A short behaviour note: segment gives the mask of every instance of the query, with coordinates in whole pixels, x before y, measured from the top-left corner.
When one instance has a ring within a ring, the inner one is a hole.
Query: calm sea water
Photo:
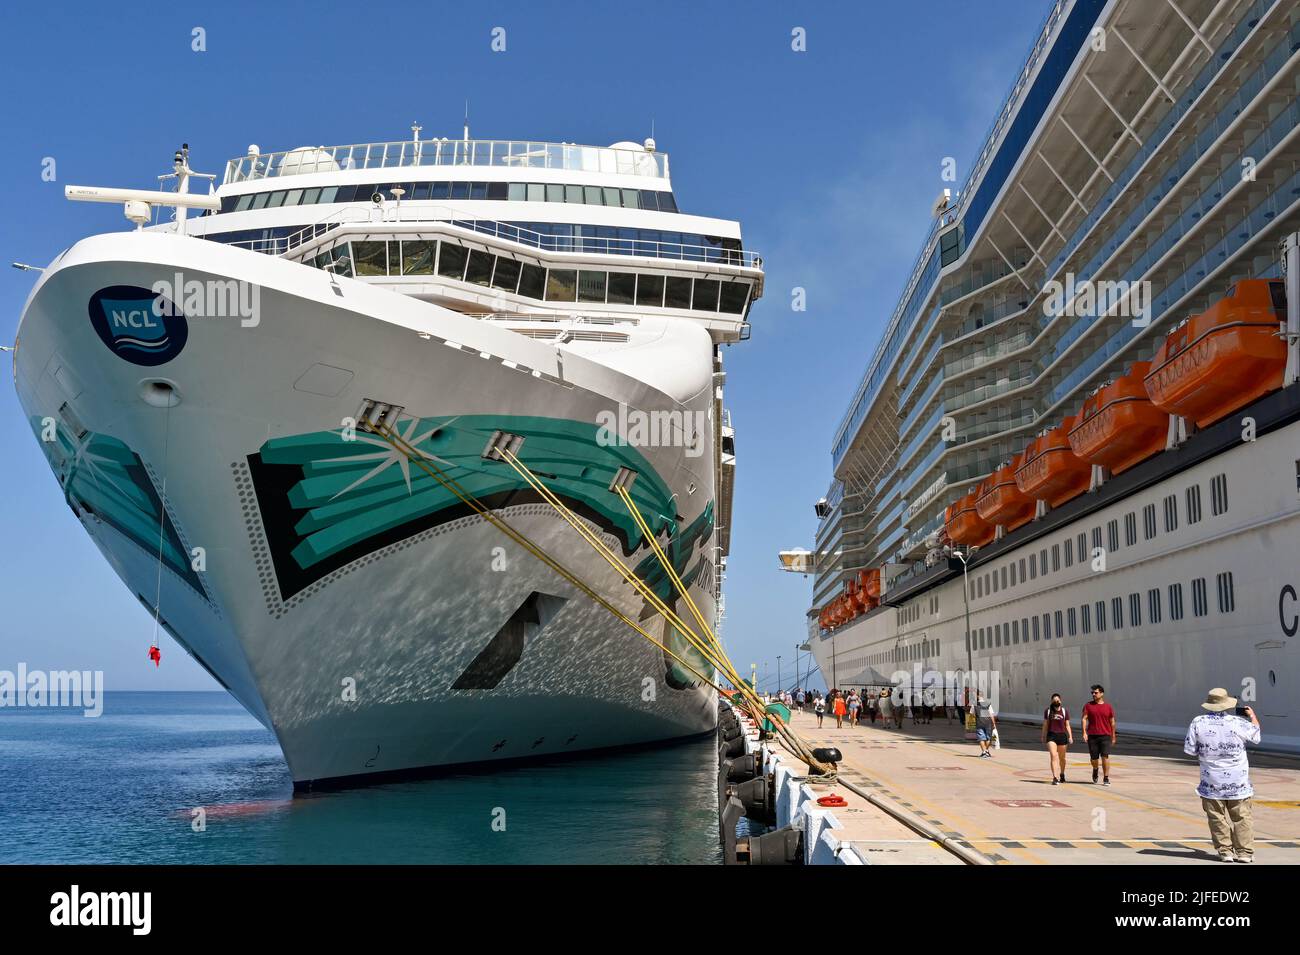
[[[103,716],[89,720],[73,709],[0,709],[0,863],[717,863],[716,746],[710,739],[651,751],[297,797],[275,739],[225,693],[107,693]],[[206,831],[197,834],[191,827],[193,807],[206,807]],[[505,831],[492,831],[493,811],[505,809]]]

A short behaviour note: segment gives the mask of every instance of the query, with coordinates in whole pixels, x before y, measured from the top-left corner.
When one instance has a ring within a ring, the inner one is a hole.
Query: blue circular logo
[[[101,340],[120,358],[140,366],[157,366],[172,360],[183,350],[188,337],[188,323],[182,311],[170,299],[149,289],[133,286],[113,286],[96,291],[90,298],[88,309],[91,323]]]

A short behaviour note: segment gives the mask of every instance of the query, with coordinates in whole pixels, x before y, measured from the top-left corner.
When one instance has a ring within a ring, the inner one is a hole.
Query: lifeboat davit
[[[1036,511],[1036,502],[1020,490],[1016,482],[1015,473],[1022,461],[1023,455],[995,471],[981,483],[976,493],[976,510],[979,517],[991,525],[1002,525],[1008,533],[1031,521]]]
[[[986,545],[994,539],[996,528],[978,515],[976,507],[977,492],[971,492],[949,505],[945,512],[945,525],[946,533],[954,543],[971,547]]]
[[[1087,491],[1091,482],[1091,464],[1075,455],[1070,442],[1069,435],[1076,419],[1070,416],[1060,425],[1044,432],[1030,442],[1021,458],[1022,463],[1015,473],[1016,484],[1025,495],[1036,500],[1043,500],[1053,507],[1057,507]]]
[[[1282,386],[1286,362],[1286,341],[1278,335],[1280,323],[1285,321],[1283,282],[1259,279],[1238,281],[1231,295],[1172,331],[1158,350],[1144,382],[1152,402],[1163,411],[1194,420],[1199,427],[1205,427]]]
[[[1112,474],[1118,474],[1165,449],[1168,432],[1168,413],[1153,405],[1146,390],[1145,379],[1151,368],[1151,362],[1136,362],[1124,376],[1102,387],[1086,400],[1075,419],[1069,437],[1075,455],[1093,464],[1107,467]]]

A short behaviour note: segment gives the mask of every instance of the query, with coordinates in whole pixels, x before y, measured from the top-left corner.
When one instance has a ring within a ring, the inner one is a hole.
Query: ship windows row
[[[1096,601],[976,629],[971,632],[972,649],[979,651],[992,650],[1026,643],[1077,636],[1144,626],[1161,624],[1167,615],[1170,622],[1183,620],[1187,612],[1183,583],[1176,582],[1163,589],[1158,587],[1128,594],[1127,600],[1120,596]],[[1235,612],[1235,589],[1232,571],[1216,575],[1216,602],[1219,613],[1226,614]],[[1193,618],[1206,617],[1210,611],[1207,578],[1199,577],[1190,582],[1190,608]]]
[[[221,213],[327,203],[369,202],[376,193],[391,201],[395,187],[403,189],[402,198],[408,200],[485,200],[546,202],[593,205],[678,213],[673,193],[664,191],[566,184],[510,182],[428,181],[416,182],[361,184],[255,192],[222,198]]]
[[[866,665],[889,664],[898,664],[910,662],[922,662],[940,654],[942,641],[937,638],[931,639],[927,638],[913,644],[902,644],[881,652],[865,655]]]
[[[896,625],[901,626],[914,622],[920,619],[922,613],[921,602],[917,600],[911,604],[896,609]],[[932,616],[938,616],[940,609],[938,596],[932,596],[928,598],[927,611]]]
[[[684,309],[742,315],[745,311],[750,290],[749,283],[605,270],[549,268],[444,240],[389,240],[344,242],[311,260],[314,266],[357,277],[440,276],[541,301],[617,304]]]
[[[1124,515],[1122,526],[1118,518],[1093,527],[1090,534],[1083,532],[1067,537],[1061,542],[1042,547],[1037,554],[1015,560],[972,578],[969,583],[971,599],[984,598],[1079,563],[1092,563],[1097,571],[1104,569],[1104,557],[1120,550],[1122,546],[1135,546],[1139,541],[1138,513],[1135,509]],[[1148,503],[1141,508],[1141,540],[1148,541],[1156,539],[1162,531],[1167,534],[1178,530],[1181,514],[1189,527],[1203,520],[1202,490],[1200,484],[1191,484],[1181,494],[1166,494],[1159,503]],[[1211,515],[1218,516],[1228,511],[1228,492],[1226,474],[1219,474],[1209,481]]]

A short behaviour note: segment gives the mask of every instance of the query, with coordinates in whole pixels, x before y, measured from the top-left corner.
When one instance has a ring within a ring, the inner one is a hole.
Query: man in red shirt
[[[1091,686],[1092,700],[1084,705],[1082,716],[1083,737],[1088,746],[1092,765],[1092,782],[1097,783],[1099,772],[1098,764],[1100,759],[1102,767],[1103,785],[1110,786],[1109,771],[1109,757],[1111,748],[1116,740],[1116,723],[1114,710],[1111,705],[1104,700],[1104,688],[1100,685]]]

